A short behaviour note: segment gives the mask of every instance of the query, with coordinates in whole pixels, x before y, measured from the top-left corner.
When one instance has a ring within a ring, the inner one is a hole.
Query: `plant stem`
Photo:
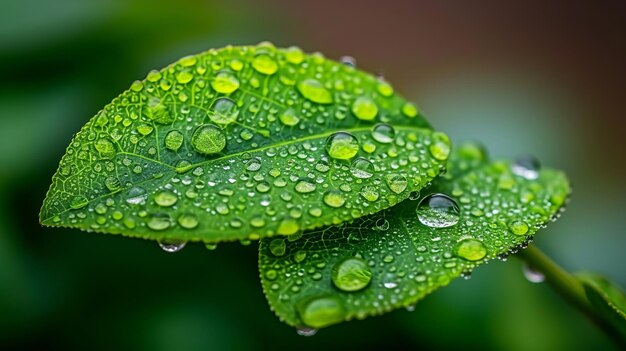
[[[598,314],[587,297],[582,283],[574,276],[565,270],[553,261],[535,246],[531,245],[526,249],[520,251],[516,256],[525,262],[529,268],[541,273],[545,278],[545,282],[549,285],[562,297],[586,316],[604,332],[619,345],[624,343],[625,341],[611,326],[602,316]]]

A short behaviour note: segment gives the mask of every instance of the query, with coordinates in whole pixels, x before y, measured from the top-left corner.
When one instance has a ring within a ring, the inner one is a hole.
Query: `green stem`
[[[545,282],[549,285],[562,297],[586,316],[604,332],[619,345],[623,345],[625,341],[611,326],[610,322],[606,321],[603,316],[598,314],[588,299],[583,286],[577,278],[565,270],[553,261],[535,246],[531,245],[526,249],[519,252],[516,256],[524,261],[530,269],[540,272],[545,278]]]

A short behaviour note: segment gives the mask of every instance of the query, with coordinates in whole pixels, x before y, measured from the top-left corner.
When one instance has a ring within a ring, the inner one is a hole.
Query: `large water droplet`
[[[328,205],[329,206],[337,208],[340,207],[344,205],[346,200],[344,196],[340,191],[334,190],[329,190],[324,194],[323,199],[324,203]]]
[[[454,251],[457,256],[466,260],[471,261],[476,261],[481,259],[485,257],[487,253],[487,250],[483,243],[475,239],[468,238],[460,241],[455,245]]]
[[[293,218],[284,218],[280,223],[277,229],[277,234],[284,235],[290,235],[294,234],[298,232],[300,228],[297,220]]]
[[[298,181],[295,186],[295,190],[300,193],[308,193],[312,192],[316,190],[316,185],[313,180],[308,178],[305,178]]]
[[[70,204],[70,208],[75,209],[79,209],[84,207],[88,204],[88,200],[86,197],[82,196],[77,196],[72,199]]]
[[[378,113],[378,108],[376,104],[370,98],[366,97],[358,97],[354,102],[351,109],[353,113],[358,119],[363,120],[370,121],[374,119]]]
[[[338,159],[344,159],[348,160],[355,156],[358,152],[359,148],[359,144],[357,138],[351,134],[346,132],[338,132],[329,136],[326,141],[326,150],[329,155],[333,158]]]
[[[349,257],[342,260],[333,266],[331,278],[335,286],[341,290],[351,292],[360,290],[366,287],[370,283],[372,274],[368,264],[362,259],[354,257]]]
[[[403,192],[407,188],[408,184],[408,182],[405,176],[398,174],[388,174],[385,178],[388,186],[394,193],[399,194]]]
[[[219,71],[216,75],[212,81],[211,80],[211,85],[214,90],[220,93],[226,94],[230,94],[238,89],[240,85],[239,81],[235,75],[228,71]]]
[[[105,138],[101,138],[96,141],[94,146],[99,153],[100,157],[102,158],[109,159],[116,155],[116,150],[114,145],[109,139]]]
[[[166,239],[158,241],[158,243],[162,250],[171,253],[177,252],[181,250],[185,247],[186,243],[185,241],[175,240]]]
[[[177,82],[181,84],[185,84],[189,82],[193,79],[193,74],[190,72],[186,70],[179,72],[176,76],[176,78]]]
[[[189,213],[187,214],[183,214],[178,218],[178,222],[180,226],[186,229],[192,229],[196,228],[199,224],[199,222],[197,216],[193,214]]]
[[[363,179],[369,178],[373,176],[374,172],[374,165],[368,160],[364,158],[359,157],[352,162],[350,170],[353,176]]]
[[[256,56],[252,63],[253,68],[260,73],[267,75],[271,75],[275,73],[278,69],[278,65],[276,61],[267,54],[261,54]]]
[[[529,156],[524,156],[516,159],[516,160],[511,166],[511,171],[515,174],[529,180],[533,180],[539,178],[539,173],[541,166],[539,161],[535,157]]]
[[[524,264],[523,267],[523,273],[525,277],[529,282],[536,283],[541,283],[545,280],[545,276],[540,272],[536,270],[535,270],[526,264]]]
[[[143,204],[147,198],[148,194],[144,188],[138,186],[134,186],[128,190],[126,198],[126,202],[129,204],[137,205],[139,204]]]
[[[345,317],[345,311],[339,299],[329,296],[323,296],[306,300],[298,306],[298,311],[301,319],[307,326],[315,328],[320,328],[343,321]]]
[[[293,108],[289,108],[283,112],[279,117],[280,121],[285,125],[290,126],[294,126],[298,124],[300,120],[300,119]]]
[[[147,223],[147,226],[151,229],[155,231],[162,231],[167,229],[171,226],[172,222],[170,217],[168,214],[162,213],[156,213],[158,214],[153,214],[149,219]]]
[[[270,241],[269,247],[270,251],[274,256],[278,256],[279,257],[284,255],[286,251],[286,244],[284,239],[278,238]]]
[[[320,82],[312,78],[308,78],[298,83],[297,87],[299,92],[307,99],[313,102],[321,104],[329,104],[333,102],[333,98],[331,92],[324,87]]]
[[[172,206],[177,202],[178,198],[173,192],[167,190],[159,192],[155,197],[154,200],[156,204],[163,207],[167,207]]]
[[[442,161],[447,159],[450,153],[450,142],[448,136],[440,132],[434,132],[432,136],[432,141],[429,147],[429,151],[434,158],[438,160],[442,160]]]
[[[191,142],[193,147],[200,153],[208,155],[218,153],[222,151],[226,145],[226,137],[223,131],[217,126],[210,124],[206,124],[197,128],[192,137]]]
[[[372,130],[372,136],[377,142],[385,144],[393,142],[395,135],[395,130],[389,124],[379,123],[374,126]]]
[[[182,133],[177,130],[173,130],[169,132],[168,132],[165,137],[164,142],[166,148],[173,151],[178,151],[182,145],[184,140],[184,137]]]
[[[458,223],[460,216],[460,210],[457,204],[453,199],[446,195],[437,193],[426,196],[420,202],[417,208],[417,216],[420,222],[425,225],[434,228],[443,228],[452,226]]]
[[[365,186],[360,190],[360,195],[368,201],[373,202],[379,199],[379,194],[374,186]]]
[[[527,223],[521,220],[515,220],[511,222],[510,222],[508,226],[510,230],[513,234],[520,235],[524,235],[528,233],[529,229],[529,227]]]
[[[239,113],[239,109],[236,103],[230,98],[224,97],[217,99],[213,105],[212,109],[209,113],[209,118],[215,123],[224,125],[232,123],[237,120]]]

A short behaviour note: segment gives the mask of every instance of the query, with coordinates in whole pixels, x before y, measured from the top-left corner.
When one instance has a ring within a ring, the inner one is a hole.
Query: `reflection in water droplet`
[[[186,243],[185,241],[175,240],[164,239],[164,240],[157,241],[162,250],[171,253],[177,252],[181,250],[185,247]]]
[[[360,195],[368,201],[373,202],[379,199],[379,194],[374,186],[365,186],[360,190]]]
[[[212,107],[212,111],[209,111],[209,118],[215,123],[224,125],[232,123],[236,121],[239,114],[239,109],[236,103],[230,98],[223,97],[216,100]]]
[[[417,208],[417,215],[420,222],[425,225],[434,228],[443,228],[452,226],[458,223],[460,216],[460,210],[456,202],[451,198],[444,194],[437,193],[426,196],[420,202]]]
[[[168,214],[162,213],[156,213],[158,214],[153,214],[150,218],[147,223],[147,226],[151,229],[155,231],[162,231],[167,229],[171,226],[172,222],[170,217]]]
[[[370,98],[366,97],[359,97],[353,102],[351,109],[353,113],[358,119],[368,121],[374,120],[374,119],[378,113],[378,107]]]
[[[308,178],[305,178],[298,181],[295,186],[295,190],[300,193],[308,193],[312,192],[316,190],[316,185],[313,180]]]
[[[134,186],[128,190],[126,198],[126,202],[129,204],[137,205],[139,204],[143,204],[147,198],[148,194],[144,188],[138,186]]]
[[[509,224],[509,228],[512,233],[518,235],[524,235],[528,233],[529,229],[529,227],[527,223],[521,220],[515,220],[510,223]]]
[[[237,79],[235,75],[228,71],[219,71],[216,75],[212,81],[211,80],[211,85],[214,90],[220,93],[229,94],[235,91],[239,88],[240,84],[239,80]]]
[[[180,226],[186,229],[192,229],[196,228],[199,224],[199,222],[197,216],[193,214],[189,213],[187,214],[183,214],[178,218],[178,222]]]
[[[352,162],[350,170],[353,176],[363,179],[372,177],[374,173],[374,165],[368,160],[364,158],[359,157]]]
[[[356,60],[354,57],[348,56],[344,56],[340,57],[340,62],[345,65],[348,66],[352,67],[356,67]]]
[[[226,145],[226,137],[223,131],[217,126],[210,124],[206,124],[197,128],[192,137],[191,142],[193,147],[200,153],[208,155],[218,153],[222,151]]]
[[[296,330],[297,334],[302,336],[306,336],[308,337],[313,336],[317,333],[318,329],[311,328],[305,327],[298,327]]]
[[[475,239],[468,238],[460,241],[455,245],[455,254],[459,257],[469,261],[476,261],[481,259],[485,257],[487,253],[487,250],[483,243]]]
[[[533,269],[526,264],[524,264],[523,267],[523,273],[525,277],[529,282],[536,283],[541,283],[545,281],[545,276],[540,272]]]
[[[308,78],[298,83],[297,87],[299,92],[307,99],[313,102],[321,104],[329,104],[333,102],[333,98],[331,92],[324,87],[320,82],[312,78]]]
[[[266,54],[261,54],[256,56],[252,63],[253,68],[260,73],[267,75],[271,75],[275,73],[278,69],[278,65],[276,61]]]
[[[431,154],[434,158],[438,160],[442,160],[442,161],[447,159],[450,153],[450,142],[448,136],[440,132],[434,132],[432,136],[432,141],[430,147],[429,145],[429,150]]]
[[[154,200],[156,204],[163,207],[167,207],[172,206],[176,203],[178,199],[176,195],[172,192],[167,190],[159,192],[155,197]]]
[[[329,136],[326,141],[326,150],[329,155],[333,158],[338,159],[343,159],[348,160],[355,156],[358,152],[359,148],[359,144],[357,138],[351,134],[346,132],[338,132]]]
[[[511,171],[515,174],[529,180],[533,180],[539,178],[539,173],[541,166],[539,161],[535,157],[531,156],[524,156],[516,159],[516,160],[511,166]]]
[[[385,144],[393,142],[395,135],[395,130],[389,124],[379,123],[374,126],[372,130],[372,136],[377,142]]]
[[[279,257],[284,255],[286,251],[286,244],[284,239],[279,238],[271,240],[269,246],[270,251],[274,256],[278,256]]]
[[[361,290],[367,286],[370,283],[372,274],[368,264],[362,259],[354,257],[349,257],[342,260],[333,266],[331,278],[335,286],[341,290],[351,292]]]
[[[169,132],[168,132],[165,137],[164,142],[166,148],[173,151],[178,151],[181,146],[182,146],[184,139],[184,137],[182,133],[177,130],[173,130]]]
[[[340,207],[344,205],[346,200],[342,193],[340,191],[336,190],[329,190],[324,194],[323,199],[324,203],[328,205],[329,206],[337,208]]]
[[[408,186],[408,182],[406,178],[402,175],[398,174],[388,174],[385,178],[388,186],[394,193],[399,194],[403,192],[407,187]]]
[[[301,320],[308,326],[314,328],[320,328],[343,321],[345,317],[345,310],[338,298],[330,296],[323,296],[306,300],[298,305],[298,310]]]
[[[283,112],[279,117],[279,118],[281,122],[282,123],[287,126],[294,126],[298,124],[300,120],[294,108],[289,108]]]

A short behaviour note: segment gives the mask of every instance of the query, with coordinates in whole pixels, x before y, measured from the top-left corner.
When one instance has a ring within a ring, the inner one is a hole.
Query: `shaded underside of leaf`
[[[305,55],[298,48],[278,49],[266,43],[257,46],[229,47],[186,57],[160,71],[151,71],[144,81],[137,81],[90,120],[73,139],[61,161],[41,211],[40,219],[43,224],[153,239],[173,239],[212,242],[241,239],[256,239],[277,234],[290,235],[302,230],[340,223],[385,209],[407,198],[411,192],[422,188],[443,169],[450,147],[447,136],[432,130],[417,108],[397,95],[387,82],[348,66],[326,59],[320,54]]]
[[[260,241],[259,265],[263,288],[270,305],[280,319],[293,326],[318,328],[348,320],[380,314],[404,306],[411,306],[430,292],[448,284],[454,278],[470,273],[478,265],[514,252],[528,243],[534,233],[555,216],[563,205],[570,191],[568,181],[562,173],[547,169],[540,172],[537,179],[527,179],[512,173],[509,162],[495,162],[487,164],[469,160],[470,167],[461,167],[459,160],[451,166],[451,173],[459,175],[448,179],[439,178],[433,187],[427,189],[428,193],[444,193],[455,199],[460,209],[460,218],[456,225],[445,228],[432,228],[421,223],[415,215],[419,200],[407,200],[393,208],[339,226],[310,231],[296,241],[268,238]],[[484,153],[470,152],[471,157],[485,157]]]

